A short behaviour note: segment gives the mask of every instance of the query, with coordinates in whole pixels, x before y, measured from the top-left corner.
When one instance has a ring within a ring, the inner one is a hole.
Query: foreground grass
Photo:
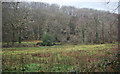
[[[91,72],[108,71],[116,71],[113,67],[114,63],[120,63],[116,61],[117,57],[115,56],[117,55],[116,44],[104,44],[86,45],[80,45],[82,44],[75,45],[69,44],[65,44],[63,45],[49,46],[31,47],[24,47],[16,48],[18,47],[8,48],[4,48],[2,49],[3,67],[3,71],[18,71],[35,72],[69,72],[73,71],[84,72]]]

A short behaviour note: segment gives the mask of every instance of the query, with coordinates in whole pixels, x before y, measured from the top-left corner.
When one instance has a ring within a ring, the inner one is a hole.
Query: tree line
[[[38,2],[3,2],[2,5],[2,36],[3,42],[8,42],[6,43],[12,42],[12,45],[13,43],[18,41],[20,43],[24,40],[41,40],[43,35],[46,34],[47,34],[51,35],[54,39],[55,42],[68,43],[70,42],[75,43],[100,43],[111,42],[109,43],[115,42],[117,41],[118,33],[118,26],[117,28],[118,22],[118,14],[108,12],[104,11],[100,11],[91,9],[83,8],[77,8],[70,6],[60,6],[56,4],[50,4]]]

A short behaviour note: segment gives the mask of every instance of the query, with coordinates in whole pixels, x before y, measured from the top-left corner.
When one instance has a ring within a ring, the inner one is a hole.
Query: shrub
[[[43,46],[52,46],[54,43],[54,37],[49,34],[43,34],[42,39],[43,42],[42,43]]]

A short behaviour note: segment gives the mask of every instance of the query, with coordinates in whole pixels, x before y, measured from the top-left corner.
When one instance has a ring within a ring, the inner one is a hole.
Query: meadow
[[[87,45],[83,44],[75,44],[77,45],[70,44],[66,44],[50,46],[44,46],[20,47],[3,47],[2,50],[2,71],[5,72],[25,72],[104,72],[116,72],[118,67],[118,63],[120,63],[116,60],[118,59],[117,54],[118,50],[117,48],[117,44],[111,44],[105,43],[107,44],[91,44]],[[35,42],[23,42],[23,44],[35,44]]]

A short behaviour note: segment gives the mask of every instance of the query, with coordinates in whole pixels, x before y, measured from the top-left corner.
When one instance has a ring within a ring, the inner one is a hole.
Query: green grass
[[[38,42],[21,42],[21,44],[36,44]],[[14,42],[15,44],[19,44],[19,42]],[[8,43],[1,43],[5,45]],[[12,42],[9,42],[9,44],[12,44]]]
[[[95,50],[102,49],[107,49],[105,50],[110,49],[112,48],[111,44],[103,44],[101,45],[61,45],[51,46],[47,46],[33,47],[23,47],[17,48],[19,47],[7,48],[3,48],[2,51],[4,53],[8,52],[6,53],[9,54],[7,53],[12,54],[27,54],[25,53],[30,54],[35,53],[39,53],[44,52],[42,53],[52,52],[50,53],[64,52],[76,51],[81,50],[88,51],[89,49],[89,54],[93,54],[98,52]]]
[[[109,62],[111,62],[117,58],[115,58],[116,54],[116,51],[112,49],[116,47],[116,44],[104,44],[86,45],[81,44],[75,45],[69,44],[65,44],[63,45],[48,46],[32,47],[19,47],[21,48],[16,47],[8,48],[4,48],[2,49],[3,67],[3,71],[18,71],[35,72],[71,72],[73,70],[81,72],[82,70],[82,72],[105,71],[111,71],[111,69],[105,67],[105,65]],[[81,70],[77,70],[78,67]]]

